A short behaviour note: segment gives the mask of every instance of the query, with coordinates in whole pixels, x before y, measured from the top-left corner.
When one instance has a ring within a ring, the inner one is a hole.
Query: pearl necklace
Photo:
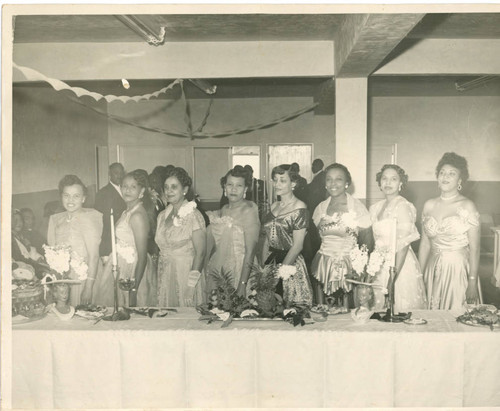
[[[448,197],[442,197],[444,196],[440,195],[441,200],[445,201],[449,201],[459,196],[460,193],[457,192],[455,195]]]

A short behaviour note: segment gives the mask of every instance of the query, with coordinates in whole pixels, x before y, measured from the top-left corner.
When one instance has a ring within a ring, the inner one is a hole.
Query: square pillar
[[[335,118],[336,151],[335,156],[335,161],[344,165],[349,169],[352,177],[352,185],[348,191],[361,200],[366,200],[367,190],[367,115],[368,96],[367,92],[368,80],[365,76],[364,78],[335,78],[335,105],[336,109]]]

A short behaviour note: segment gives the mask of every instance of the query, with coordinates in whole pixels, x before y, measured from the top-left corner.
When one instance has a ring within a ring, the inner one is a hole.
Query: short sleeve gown
[[[165,307],[181,307],[185,306],[185,301],[184,297],[187,286],[189,273],[191,270],[195,254],[194,246],[192,240],[194,231],[202,230],[204,234],[206,230],[204,218],[201,213],[196,209],[183,218],[178,225],[174,224],[172,216],[173,208],[170,204],[166,209],[159,214],[157,222],[157,228],[155,240],[160,250],[158,265],[158,295],[159,305]],[[195,294],[193,300],[194,307],[202,302],[202,293],[204,280],[202,275],[195,288]]]
[[[396,252],[409,245],[420,238],[419,234],[415,225],[416,217],[416,208],[403,197],[399,196],[387,206],[382,215],[379,215],[386,200],[379,201],[370,207],[370,212],[375,242],[375,250],[381,250],[385,252],[389,249],[393,218],[397,220],[396,239]],[[427,309],[426,293],[420,266],[413,250],[410,245],[406,257],[395,284],[395,297],[394,308],[396,312],[405,312],[415,309]],[[373,283],[385,288],[388,286],[390,261],[386,261],[376,275]],[[375,300],[375,310],[384,310],[385,297],[381,288],[374,288]]]
[[[258,229],[260,225],[258,213],[258,208],[255,203],[251,203],[251,212],[228,215],[222,215],[222,210],[215,211],[207,213],[210,219],[210,224],[208,228],[208,235],[212,235],[215,243],[215,251],[210,258],[206,268],[207,282],[207,292],[216,287],[211,277],[210,274],[214,272],[230,272],[234,282],[234,287],[237,288],[239,284],[245,256],[245,230]]]
[[[263,222],[264,227],[269,244],[270,254],[265,263],[272,263],[272,260],[280,264],[293,244],[293,231],[303,229],[307,229],[309,218],[308,210],[304,208],[300,208],[281,215],[275,216],[272,212],[268,213]],[[286,302],[297,304],[312,305],[312,290],[303,256],[299,254],[295,261],[296,273],[288,279],[283,282],[283,297]]]
[[[117,262],[119,273],[119,278],[127,279],[134,278],[137,261],[137,250],[133,231],[130,225],[130,217],[141,204],[141,202],[129,210],[125,210],[116,224],[115,233],[116,238]],[[137,307],[152,307],[157,306],[157,280],[151,255],[147,254],[147,261],[143,276],[137,292]],[[112,258],[110,257],[107,262],[101,275],[99,275],[94,288],[94,303],[101,305],[112,306],[114,299],[114,279],[112,271]],[[119,289],[118,296],[120,306],[129,306],[129,292]]]
[[[321,246],[313,260],[311,270],[313,275],[322,285],[323,291],[326,295],[330,295],[339,289],[349,291],[353,288],[350,283],[346,282],[346,275],[350,274],[352,270],[350,258],[350,253],[353,248],[357,246],[357,241],[356,234],[348,235],[348,229],[342,222],[341,218],[343,213],[337,213],[337,216],[328,216],[327,211],[331,198],[328,198],[317,206],[313,214],[313,221],[318,228],[321,238]],[[371,224],[368,211],[361,201],[346,193],[347,199],[347,206],[348,212],[354,213],[357,227],[354,231],[357,233],[359,228],[368,228]],[[339,219],[338,223],[332,225],[332,221],[336,221]]]
[[[49,220],[47,243],[52,246],[57,246],[61,245],[70,246],[72,253],[78,254],[88,264],[91,255],[97,256],[98,261],[99,249],[103,227],[102,214],[94,209],[83,208],[71,216],[67,211],[52,215]],[[83,284],[71,285],[70,297],[69,301],[72,307],[80,304],[80,296],[83,289]],[[78,276],[72,269],[69,274],[70,279],[78,280]]]
[[[426,286],[430,309],[459,309],[466,303],[466,290],[468,285],[469,261],[469,243],[467,231],[471,228],[479,225],[479,214],[470,212],[463,208],[459,207],[454,215],[448,216],[439,222],[432,216],[423,214],[422,219],[423,228],[430,241],[431,249],[429,257],[424,270],[424,281]]]

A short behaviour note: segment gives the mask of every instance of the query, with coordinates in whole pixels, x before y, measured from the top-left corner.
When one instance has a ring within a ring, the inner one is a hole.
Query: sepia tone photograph
[[[127,5],[4,5],[2,11],[2,331],[1,335],[2,409],[321,408],[500,408],[500,4],[485,5]]]

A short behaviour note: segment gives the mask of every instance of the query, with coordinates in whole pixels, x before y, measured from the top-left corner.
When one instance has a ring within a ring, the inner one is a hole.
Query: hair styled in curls
[[[271,176],[273,180],[276,174],[281,175],[288,173],[288,174],[290,178],[291,182],[296,182],[299,180],[300,176],[299,171],[299,167],[297,163],[294,163],[290,164],[282,164],[273,168]]]
[[[88,192],[86,187],[80,179],[80,178],[75,175],[65,175],[60,181],[58,185],[59,193],[62,194],[65,187],[75,185],[79,185],[82,187],[83,195],[87,196]]]
[[[402,184],[402,188],[406,187],[406,186],[408,182],[408,176],[403,168],[395,164],[385,164],[381,169],[376,175],[376,180],[380,188],[381,183],[381,179],[383,174],[385,170],[390,169],[392,169],[396,171],[399,176],[401,184]]]
[[[192,180],[190,176],[188,174],[186,170],[180,167],[173,167],[175,168],[169,170],[168,172],[165,180],[171,177],[176,177],[183,187],[187,187],[190,188],[192,184]]]
[[[135,180],[139,187],[144,188],[143,196],[141,199],[143,206],[148,214],[150,225],[150,230],[153,226],[154,220],[153,212],[154,206],[149,189],[149,177],[147,171],[141,169],[137,169],[130,172],[125,175],[123,181],[127,178],[131,178]]]
[[[352,183],[352,178],[350,173],[347,167],[342,164],[338,163],[334,163],[330,165],[324,170],[325,174],[326,175],[330,170],[337,169],[341,170],[344,173],[347,185],[350,186]]]
[[[224,177],[221,178],[221,184],[223,188],[227,182],[227,179],[229,176],[243,178],[244,180],[245,187],[249,188],[252,184],[252,174],[247,167],[248,166],[243,167],[240,165],[236,165],[234,168],[229,170]]]
[[[444,165],[449,165],[459,170],[461,179],[463,184],[468,180],[469,176],[468,165],[467,161],[464,157],[457,154],[453,152],[446,152],[442,157],[438,163],[436,170],[436,178],[439,174],[439,173]]]

